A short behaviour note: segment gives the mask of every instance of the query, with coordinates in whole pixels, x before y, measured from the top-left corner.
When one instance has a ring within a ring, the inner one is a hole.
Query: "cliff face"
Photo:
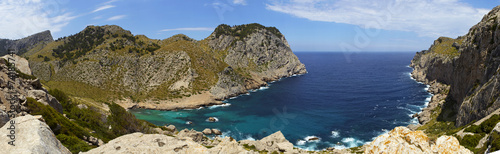
[[[246,25],[234,26],[222,25],[218,26],[212,34],[207,38],[209,46],[213,49],[223,51],[227,53],[223,61],[228,64],[231,68],[225,69],[223,74],[219,76],[219,82],[209,91],[220,99],[224,99],[225,97],[242,93],[249,89],[257,88],[265,84],[266,81],[272,81],[283,77],[287,77],[296,74],[303,74],[307,73],[305,67],[292,52],[284,36],[274,27],[266,27],[256,24],[250,24]],[[225,82],[220,81],[228,81],[229,75],[232,70],[243,71],[242,75],[246,76],[245,81]],[[231,82],[231,85],[226,84]],[[231,90],[226,91],[227,88]]]
[[[177,102],[195,95],[209,94],[208,100],[198,102],[215,103],[220,100],[244,93],[251,89],[266,85],[266,81],[270,81],[289,76],[306,73],[305,67],[292,52],[284,37],[276,28],[263,26],[258,24],[249,24],[231,27],[224,25],[219,26],[210,36],[203,40],[197,41],[181,34],[162,40],[154,40],[141,35],[134,36],[128,31],[114,25],[98,26],[89,26],[79,33],[61,39],[49,44],[43,49],[29,52],[30,64],[34,75],[47,82],[48,87],[61,89],[69,93],[80,97],[121,99],[125,99],[129,108],[135,103],[141,107],[164,109],[170,109],[161,105],[173,100]],[[148,105],[144,102],[153,103]]]
[[[440,116],[445,119],[451,119],[455,121],[457,126],[462,126],[486,116],[500,107],[500,103],[499,99],[500,93],[500,85],[499,81],[500,77],[500,33],[499,28],[500,19],[497,19],[500,14],[500,6],[496,6],[491,12],[484,16],[481,21],[470,29],[469,33],[456,39],[444,38],[439,38],[429,50],[417,53],[412,61],[411,65],[414,69],[412,76],[418,80],[427,83],[434,80],[446,84],[450,85],[449,93],[443,106],[443,112]]]
[[[0,56],[6,55],[8,53],[8,49],[13,49],[19,53],[16,54],[20,55],[23,54],[39,45],[42,46],[46,45],[48,43],[53,42],[53,38],[50,32],[48,30],[17,40],[1,39],[0,40]]]

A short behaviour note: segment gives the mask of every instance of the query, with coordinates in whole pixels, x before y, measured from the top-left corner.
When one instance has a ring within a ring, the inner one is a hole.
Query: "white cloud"
[[[237,5],[246,5],[246,3],[247,5],[246,0],[233,0],[233,3]]]
[[[92,13],[93,13],[104,10],[109,9],[115,7],[114,5],[103,5],[105,6],[101,6],[92,11]]]
[[[379,0],[375,1],[357,0],[339,0],[335,1],[319,0],[291,0],[289,1],[276,2],[265,5],[267,9],[292,15],[301,18],[305,18],[313,21],[317,21],[341,23],[357,25],[363,28],[372,28],[388,30],[409,31],[417,33],[420,36],[432,37],[445,36],[454,37],[466,34],[469,28],[481,20],[481,18],[490,10],[476,8],[456,0]]]
[[[187,28],[181,28],[167,29],[159,30],[162,31],[213,31],[214,29],[215,28],[205,27],[189,27]]]
[[[107,19],[109,21],[117,20],[122,19],[126,17],[126,15],[116,15],[118,16],[114,16]]]
[[[49,30],[53,33],[58,32],[64,27],[72,20],[77,17],[72,15],[72,14],[64,11],[61,7],[60,3],[53,0],[42,1],[40,0],[26,0],[22,1],[18,0],[4,0],[0,2],[0,38],[19,39],[45,30]]]

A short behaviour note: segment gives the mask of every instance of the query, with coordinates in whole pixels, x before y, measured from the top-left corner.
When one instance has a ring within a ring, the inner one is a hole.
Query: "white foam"
[[[332,136],[330,137],[335,138],[336,138],[340,137],[340,133],[337,131],[331,131]]]
[[[296,144],[299,145],[305,145],[306,141],[304,140],[298,140]]]
[[[242,139],[244,140],[248,140],[255,141],[255,137],[254,139],[251,135],[247,135],[246,138]]]
[[[260,87],[259,90],[265,90],[270,88],[267,86],[265,87]]]
[[[193,123],[191,121],[187,121],[186,120],[185,124],[189,125]]]
[[[214,105],[207,107],[210,109],[212,109],[220,107],[226,107],[232,105],[229,103],[226,103],[218,105]]]
[[[364,144],[365,142],[360,140],[354,139],[356,138],[349,137],[347,138],[343,138],[341,141],[350,148],[352,147],[356,147]]]

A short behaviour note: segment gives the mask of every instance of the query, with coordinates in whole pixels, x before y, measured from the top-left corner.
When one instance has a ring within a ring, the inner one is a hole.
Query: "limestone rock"
[[[500,80],[500,58],[500,47],[500,30],[496,25],[500,24],[498,17],[500,14],[500,6],[497,6],[484,16],[479,23],[470,28],[470,31],[465,35],[455,39],[442,37],[438,38],[431,47],[427,50],[417,53],[412,61],[410,66],[414,68],[412,75],[416,80],[428,84],[433,80],[450,86],[446,99],[450,100],[443,105],[443,110],[448,112],[442,112],[440,117],[444,117],[449,121],[455,121],[456,126],[463,126],[475,120],[478,120],[490,114],[500,107]]]
[[[201,132],[206,135],[211,135],[212,134],[212,130],[208,128],[205,129]]]
[[[27,95],[30,97],[34,98],[41,103],[45,105],[49,105],[54,108],[54,109],[60,113],[64,113],[63,112],[62,106],[56,98],[48,94],[46,91],[42,90],[29,90]]]
[[[453,137],[447,136],[442,136],[437,140],[435,145],[433,144],[429,144],[429,140],[427,136],[421,131],[412,131],[405,127],[396,127],[388,133],[379,136],[373,141],[366,145],[364,153],[432,153],[436,152],[441,153],[472,153],[472,152],[460,145],[457,139]]]
[[[8,124],[4,125],[0,130],[0,136],[5,136],[0,138],[0,145],[3,153],[18,153],[22,154],[35,153],[50,153],[69,154],[70,152],[67,148],[63,146],[59,140],[55,136],[47,124],[39,120],[35,117],[30,115],[19,117],[12,119],[15,123],[15,146],[8,145],[10,139],[6,137],[10,133],[8,129],[6,129],[12,125]]]
[[[11,63],[14,62],[15,65],[17,69],[21,72],[25,74],[31,75],[32,74],[31,69],[30,69],[28,60],[17,55],[13,55],[15,56],[13,57],[10,55],[6,55],[2,57],[0,57],[6,60],[11,59],[15,60],[14,61],[10,61]]]
[[[435,152],[442,154],[443,153],[454,153],[463,154],[472,153],[471,151],[460,145],[459,141],[454,137],[450,136],[443,135],[436,140],[436,144],[432,146],[432,151]]]
[[[229,154],[238,153],[251,153],[243,148],[244,147],[239,146],[238,142],[235,141],[237,140],[232,139],[229,137],[224,137],[218,145],[209,149],[209,153],[225,153]]]
[[[172,137],[165,135],[158,134],[154,134],[132,133],[134,134],[129,134],[118,137],[99,147],[83,153],[91,153],[89,154],[98,153],[104,153],[102,154],[111,153],[122,153],[126,154],[131,153],[208,153],[208,149],[205,147],[193,141],[189,140],[183,140]]]
[[[167,130],[172,131],[170,132],[175,132],[176,131],[176,127],[173,125],[168,125],[167,127],[166,125]]]
[[[257,150],[266,150],[270,152],[276,151],[277,152],[291,152],[295,149],[293,149],[293,144],[291,143],[287,140],[286,139],[281,132],[282,131],[279,131],[266,137],[260,140],[256,141],[244,140],[240,141],[240,145],[246,144],[250,146],[253,145],[255,146]]]
[[[183,138],[188,137],[195,142],[201,142],[206,140],[206,138],[204,138],[204,136],[202,132],[198,132],[194,130],[191,130],[185,129],[181,131],[180,130],[176,137],[179,138]]]
[[[216,135],[222,135],[222,132],[218,129],[211,129],[212,133]]]

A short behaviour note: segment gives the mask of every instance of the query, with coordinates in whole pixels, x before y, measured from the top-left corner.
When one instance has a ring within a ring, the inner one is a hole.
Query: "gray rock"
[[[194,142],[201,142],[206,140],[206,138],[204,138],[204,136],[202,132],[198,132],[194,130],[191,130],[185,129],[181,131],[180,130],[176,137],[179,138],[183,138],[187,137],[191,138]]]
[[[8,115],[8,114],[1,109],[0,110],[0,127],[3,127],[5,123],[6,125],[7,121],[8,123],[10,119]]]
[[[478,120],[490,114],[500,107],[500,103],[499,99],[500,93],[500,73],[500,59],[496,57],[500,56],[500,40],[494,38],[499,38],[500,34],[498,29],[492,29],[493,25],[500,25],[500,20],[493,20],[500,15],[500,5],[488,12],[479,23],[470,28],[469,33],[456,39],[444,38],[440,38],[426,51],[418,52],[412,61],[410,66],[414,68],[412,75],[416,80],[428,84],[432,81],[436,81],[444,84],[450,85],[449,93],[446,98],[450,101],[443,105],[443,111],[440,116],[446,118],[447,121],[455,121],[456,126],[461,126],[466,125],[474,120]],[[436,46],[447,47],[442,49],[452,49],[458,47],[454,42],[463,43],[459,46],[457,54],[442,54],[447,52],[437,51]],[[454,44],[442,44],[447,41]]]
[[[30,97],[35,98],[37,101],[45,105],[49,105],[54,108],[54,109],[60,113],[63,113],[62,105],[60,104],[56,98],[48,94],[46,91],[42,90],[28,90],[27,94],[29,98]]]
[[[63,146],[59,140],[55,136],[47,124],[39,120],[35,117],[30,115],[19,117],[12,119],[16,123],[14,124],[15,130],[15,146],[12,146],[6,143],[11,142],[10,138],[6,137],[10,132],[8,128],[13,125],[7,124],[0,129],[0,136],[5,136],[0,138],[0,149],[2,149],[2,153],[45,153],[66,154],[70,154],[70,152],[67,148]]]
[[[80,109],[87,109],[88,108],[87,105],[83,104],[79,104],[76,106]]]

